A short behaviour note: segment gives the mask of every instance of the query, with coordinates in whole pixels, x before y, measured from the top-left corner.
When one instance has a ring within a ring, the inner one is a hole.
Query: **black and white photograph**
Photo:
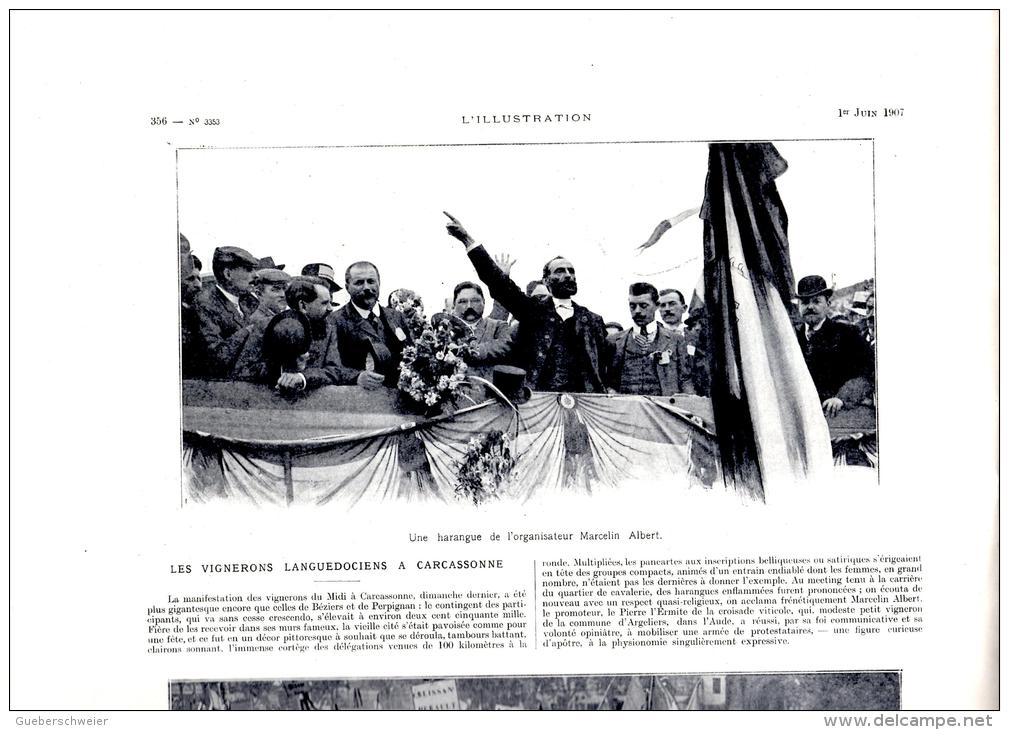
[[[805,140],[782,142],[514,145],[297,149],[183,149],[178,152],[184,503],[355,505],[360,501],[525,501],[550,493],[589,494],[657,480],[673,490],[730,491],[745,500],[774,503],[834,471],[873,473],[878,467],[872,141]]]
[[[901,674],[894,671],[866,671],[862,672],[782,673],[769,674],[747,673],[638,675],[511,676],[485,677],[284,680],[262,681],[177,681],[170,684],[172,710],[427,710],[716,711],[794,710],[841,711],[900,710]]]
[[[285,727],[333,723],[307,711],[399,710],[418,729],[468,721],[453,710],[692,711],[679,722],[726,729],[767,719],[787,730],[809,727],[994,727],[999,705],[999,18],[999,10],[272,10],[268,9],[10,10],[9,721],[19,727]],[[372,723],[372,715],[351,713],[340,724]],[[484,714],[481,724],[510,723],[509,715]]]

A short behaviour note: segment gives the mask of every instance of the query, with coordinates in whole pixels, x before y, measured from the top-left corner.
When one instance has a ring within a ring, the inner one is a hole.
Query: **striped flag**
[[[704,222],[704,289],[712,355],[711,396],[725,483],[757,499],[769,500],[804,479],[831,470],[831,448],[826,421],[786,309],[794,288],[787,236],[787,217],[774,181],[788,166],[772,144],[710,144],[704,206],[700,214]]]

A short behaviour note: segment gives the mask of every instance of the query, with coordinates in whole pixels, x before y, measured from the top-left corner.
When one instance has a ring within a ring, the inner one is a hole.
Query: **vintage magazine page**
[[[286,710],[705,710],[725,725],[750,722],[759,710],[786,724],[989,726],[998,723],[998,12],[11,11],[10,436],[9,726],[333,723]]]

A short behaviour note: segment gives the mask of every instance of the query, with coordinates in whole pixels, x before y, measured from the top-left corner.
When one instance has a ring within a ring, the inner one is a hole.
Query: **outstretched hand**
[[[460,241],[467,246],[473,243],[473,240],[461,223],[457,219],[447,212],[442,212],[450,219],[450,223],[446,224],[447,233]]]
[[[505,275],[509,275],[512,268],[516,262],[516,259],[511,258],[508,254],[500,254],[492,258]]]

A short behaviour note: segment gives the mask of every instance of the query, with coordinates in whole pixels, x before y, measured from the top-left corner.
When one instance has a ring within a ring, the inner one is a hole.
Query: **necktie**
[[[637,343],[640,347],[646,347],[649,341],[646,326],[639,326],[639,333],[635,333],[635,339]]]

